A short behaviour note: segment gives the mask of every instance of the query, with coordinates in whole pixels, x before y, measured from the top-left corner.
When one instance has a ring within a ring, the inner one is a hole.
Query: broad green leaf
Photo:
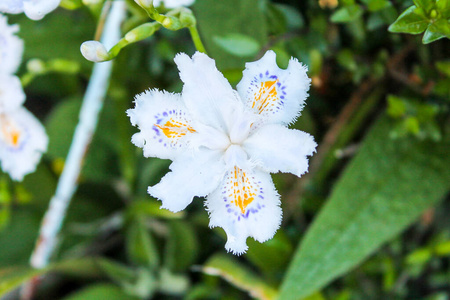
[[[398,18],[388,29],[391,32],[417,34],[421,33],[427,28],[429,21],[423,17],[416,14],[414,11],[416,8],[415,6],[411,6],[401,14]]]
[[[238,288],[248,292],[252,297],[260,299],[274,299],[276,296],[276,290],[275,290],[254,273],[241,264],[232,256],[217,254],[209,259],[202,268],[202,271],[208,275],[219,276]]]
[[[224,36],[229,33],[236,33],[251,37],[258,42],[259,46],[267,43],[267,34],[268,30],[265,17],[263,13],[263,8],[260,1],[250,0],[229,0],[225,1],[207,0],[197,0],[193,7],[194,12],[198,22],[198,27],[206,48],[210,57],[214,57],[219,70],[223,71],[229,69],[244,68],[244,63],[248,61],[248,58],[240,58],[229,53],[214,42],[214,36]]]
[[[245,35],[237,33],[230,33],[223,36],[214,36],[213,39],[216,44],[222,48],[226,52],[239,57],[243,57],[252,56],[256,55],[261,48],[257,40],[256,40],[250,36]]]
[[[423,44],[428,44],[435,41],[445,37],[445,35],[438,33],[433,32],[428,28],[425,32],[422,40]]]
[[[357,19],[362,16],[363,12],[363,10],[360,6],[356,4],[355,4],[350,5],[339,8],[336,12],[335,11],[331,17],[331,21],[337,23],[345,23],[353,21]]]
[[[320,289],[331,281],[360,263],[384,243],[390,240],[415,221],[423,211],[441,199],[450,189],[450,158],[448,151],[450,144],[450,133],[446,135],[440,143],[420,142],[414,138],[393,140],[389,138],[389,133],[394,123],[383,116],[367,135],[357,155],[348,166],[334,188],[326,204],[314,221],[301,243],[288,271],[281,288],[280,299],[300,299]]]
[[[130,221],[127,227],[126,241],[127,251],[129,257],[132,262],[138,265],[146,266],[152,269],[156,269],[159,264],[159,254],[152,236],[145,226],[142,219],[138,217]]]
[[[185,271],[190,266],[191,266],[198,254],[198,247],[199,243],[193,228],[189,223],[182,220],[172,220],[169,224],[169,234],[165,253],[166,263],[167,267],[174,271]]]
[[[113,300],[138,300],[139,298],[126,294],[122,289],[115,285],[111,284],[94,284],[71,294],[62,300],[98,300],[102,299]]]

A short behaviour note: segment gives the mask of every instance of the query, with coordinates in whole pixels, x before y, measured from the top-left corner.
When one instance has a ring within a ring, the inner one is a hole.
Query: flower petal
[[[204,124],[226,132],[230,121],[225,117],[231,114],[239,103],[239,97],[221,73],[217,69],[215,65],[215,61],[203,53],[197,52],[191,58],[183,53],[178,54],[174,60],[180,71],[180,77],[184,84],[182,94],[183,99],[188,109],[192,114],[193,118]]]
[[[137,146],[143,148],[145,157],[158,157],[164,159],[173,159],[186,148],[190,136],[195,130],[192,126],[192,122],[191,117],[183,103],[179,94],[173,94],[156,90],[150,90],[136,96],[135,101],[136,105],[134,109],[129,109],[127,113],[133,125],[138,126],[141,131],[132,136],[132,142]]]
[[[48,138],[42,125],[29,111],[21,106],[11,113],[0,115],[0,157],[2,170],[9,173],[13,180],[21,181],[25,175],[34,171],[42,155],[42,153],[46,151],[48,143]]]
[[[312,136],[307,133],[297,130],[287,128],[282,125],[274,124],[270,124],[261,127],[257,130],[243,143],[243,147],[250,157],[255,162],[268,172],[275,173],[279,171],[292,173],[298,176],[300,176],[306,172],[308,168],[308,160],[306,156],[311,156],[315,151],[317,145]]]
[[[182,6],[186,6],[186,7],[191,5],[196,1],[194,0],[153,0],[153,4],[155,7],[159,7],[163,2],[166,8],[176,8]]]
[[[246,68],[243,73],[243,77],[237,86],[240,96],[246,106],[257,114],[262,115],[267,123],[279,123],[288,124],[294,121],[299,116],[304,104],[311,81],[307,76],[307,67],[303,65],[295,58],[291,58],[287,69],[283,70],[278,67],[276,63],[276,54],[272,51],[268,51],[260,60],[246,64]]]
[[[0,113],[10,112],[16,109],[21,106],[24,102],[26,97],[24,92],[20,81],[18,77],[11,75],[4,74],[0,74]]]
[[[1,1],[0,2],[0,12],[12,14],[18,14],[23,12],[23,0],[3,0]]]
[[[150,195],[157,198],[162,201],[162,207],[174,212],[182,210],[192,202],[194,196],[205,196],[217,188],[223,177],[226,171],[224,163],[221,159],[221,151],[197,150],[193,152],[189,150],[179,156],[170,166],[171,172],[165,175],[159,183],[152,187],[147,188]]]
[[[16,25],[8,25],[7,20],[5,16],[0,15],[0,73],[7,74],[12,74],[16,72],[20,64],[22,59],[23,49],[23,42],[20,38],[15,35],[19,30],[19,26],[15,24]],[[0,11],[3,6],[4,5],[0,4]]]
[[[27,17],[33,20],[39,20],[43,18],[44,16],[58,7],[61,1],[62,0],[23,0],[24,11]]]
[[[259,242],[263,242],[273,237],[276,231],[280,227],[282,212],[280,206],[279,196],[275,189],[271,178],[269,174],[259,171],[247,171],[236,166],[227,172],[223,181],[215,191],[207,197],[206,205],[210,216],[210,227],[222,227],[225,231],[228,238],[225,248],[235,254],[240,254],[245,253],[247,249],[246,240],[249,235]]]

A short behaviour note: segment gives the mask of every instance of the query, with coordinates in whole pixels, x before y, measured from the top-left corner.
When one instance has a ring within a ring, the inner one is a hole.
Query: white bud
[[[138,5],[144,8],[149,8],[153,7],[153,0],[134,0]]]
[[[86,41],[81,45],[80,50],[83,56],[88,60],[94,62],[101,62],[109,60],[109,55],[104,45],[97,41]]]
[[[43,61],[39,59],[32,59],[27,62],[27,68],[29,72],[39,74],[44,72],[45,70],[45,65]]]

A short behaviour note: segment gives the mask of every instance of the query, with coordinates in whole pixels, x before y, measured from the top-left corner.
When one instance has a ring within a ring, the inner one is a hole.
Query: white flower
[[[57,8],[61,1],[62,0],[0,0],[0,12],[15,14],[24,12],[29,19],[35,20],[39,20],[43,18],[47,14]]]
[[[13,75],[5,74],[0,74],[0,113],[7,113],[12,111],[18,108],[24,103],[25,99],[25,95],[23,91],[21,83],[18,77]]]
[[[166,8],[176,8],[181,6],[185,6],[186,7],[191,5],[196,1],[194,0],[153,0],[153,6],[156,7],[160,6],[162,2],[163,3]]]
[[[3,171],[8,173],[13,180],[21,181],[25,175],[34,171],[37,164],[40,160],[42,153],[46,151],[48,142],[48,138],[42,125],[28,110],[21,106],[14,111],[0,114],[0,157],[1,167]]]
[[[175,212],[184,209],[192,200],[194,196],[207,196],[206,205],[210,215],[210,227],[221,226],[229,236],[225,248],[238,255],[247,251],[246,238],[250,236],[261,242],[271,239],[281,223],[281,211],[279,197],[269,173],[289,172],[299,176],[305,173],[308,167],[307,156],[312,155],[316,147],[313,137],[304,132],[287,128],[287,124],[292,123],[301,112],[311,80],[306,75],[307,68],[292,57],[286,71],[277,67],[275,52],[269,51],[258,61],[247,64],[236,92],[217,69],[213,60],[201,53],[195,53],[191,60],[185,53],[174,57],[184,84],[182,94],[173,94],[156,90],[151,90],[137,96],[135,100],[136,107],[127,111],[133,125],[137,125],[141,131],[133,135],[132,142],[143,149],[144,155],[172,160],[171,171],[156,185],[148,189],[149,193],[162,201],[162,207]]]
[[[18,37],[14,34],[19,30],[19,25],[8,25],[6,17],[0,14],[0,74],[12,74],[16,72],[20,64],[22,59],[23,47],[23,41]]]

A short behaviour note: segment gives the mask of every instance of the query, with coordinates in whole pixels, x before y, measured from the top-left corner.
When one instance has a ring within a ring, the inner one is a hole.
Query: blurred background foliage
[[[32,276],[46,274],[36,294],[36,299],[246,299],[253,297],[260,299],[420,299],[439,300],[450,299],[450,125],[449,118],[450,96],[450,0],[299,0],[199,0],[192,6],[201,36],[209,54],[233,86],[240,81],[245,62],[257,60],[270,48],[276,52],[279,66],[285,68],[291,55],[308,65],[312,84],[306,108],[294,127],[312,133],[319,144],[318,153],[310,159],[310,172],[300,179],[290,174],[274,174],[273,178],[282,199],[283,224],[273,239],[261,244],[249,239],[249,252],[239,258],[224,251],[225,235],[221,228],[209,230],[207,213],[203,208],[203,199],[196,199],[185,211],[176,214],[159,209],[160,203],[146,194],[147,185],[155,185],[167,170],[170,161],[143,158],[141,151],[129,142],[134,131],[125,114],[135,95],[151,87],[179,92],[182,87],[173,59],[177,52],[195,53],[195,48],[186,29],[178,31],[160,30],[150,38],[124,48],[116,59],[111,84],[97,130],[84,163],[79,188],[69,209],[53,264],[44,270],[28,270],[27,263],[35,242],[40,221],[56,186],[78,119],[79,109],[92,66],[79,52],[81,43],[93,38],[102,4],[94,1],[64,0],[60,8],[38,23],[21,16],[9,16],[9,23],[20,23],[20,35],[25,41],[25,57],[20,71],[27,93],[26,106],[43,121],[50,139],[49,149],[35,173],[28,175],[22,183],[12,183],[5,174],[0,180],[0,296],[13,300],[18,294],[12,291]],[[129,0],[129,17],[123,25],[123,33],[148,20],[145,12]]]

